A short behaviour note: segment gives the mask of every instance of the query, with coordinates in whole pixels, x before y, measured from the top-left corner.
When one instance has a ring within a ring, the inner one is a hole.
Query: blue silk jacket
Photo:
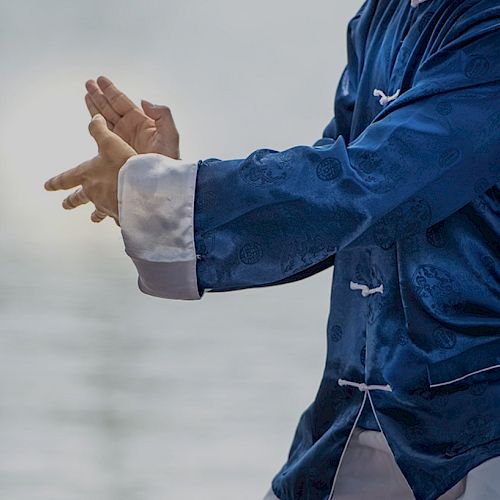
[[[155,154],[137,155],[128,160],[118,174],[118,205],[125,250],[139,270],[139,289],[162,298],[199,299],[206,293],[276,285],[303,279],[335,264],[327,329],[327,356],[323,377],[315,399],[302,414],[285,464],[272,480],[272,489],[280,500],[328,500],[334,497],[337,472],[355,426],[383,432],[398,464],[417,500],[437,499],[481,463],[500,456],[500,221],[500,2],[496,0],[367,0],[348,26],[348,62],[336,91],[333,119],[313,146],[297,146],[284,151],[258,150],[245,159],[186,162]]]
[[[272,480],[273,491],[281,500],[326,500],[331,498],[340,460],[354,426],[383,431],[398,464],[418,500],[436,499],[479,464],[500,454],[500,224],[500,3],[496,0],[367,0],[348,26],[348,62],[336,91],[334,117],[315,146],[297,146],[281,152],[261,148],[242,160],[205,160],[198,164],[194,219],[199,294],[281,284],[302,279],[335,264],[327,329],[328,348],[323,377],[315,399],[301,415],[286,463]]]

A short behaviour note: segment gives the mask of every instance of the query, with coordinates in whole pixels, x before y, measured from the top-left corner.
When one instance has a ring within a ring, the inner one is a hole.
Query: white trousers
[[[360,427],[355,427],[340,465],[334,491],[333,500],[414,500],[414,496],[395,460],[393,455],[382,432],[364,429]],[[500,500],[500,457],[496,457],[481,464],[472,470],[461,480],[436,500]],[[279,500],[270,488],[263,500]]]

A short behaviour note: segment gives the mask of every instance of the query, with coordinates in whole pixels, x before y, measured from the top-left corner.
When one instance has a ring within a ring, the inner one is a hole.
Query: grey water
[[[241,158],[260,147],[279,149],[315,142],[332,114],[332,97],[345,60],[346,23],[362,2],[318,0],[314,3],[260,0],[104,1],[69,2],[60,0],[0,2],[0,500],[236,500],[260,500],[285,459],[300,413],[313,400],[324,367],[326,326],[332,269],[295,284],[225,293],[207,293],[201,301],[170,301],[143,295],[138,289],[135,268],[124,252],[119,228],[109,219],[97,225],[90,222],[91,206],[67,212],[59,206],[66,193],[47,193],[42,188],[45,179],[95,155],[95,147],[87,133],[88,116],[83,102],[85,80],[105,73],[137,102],[141,97],[171,106],[181,132],[183,158]]]

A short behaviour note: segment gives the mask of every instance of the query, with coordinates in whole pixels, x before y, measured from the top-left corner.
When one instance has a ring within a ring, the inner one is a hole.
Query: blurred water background
[[[45,179],[94,155],[95,147],[87,132],[88,116],[83,101],[85,80],[105,73],[137,102],[141,98],[170,105],[181,132],[183,158],[240,158],[261,147],[280,149],[315,142],[332,114],[332,98],[345,61],[346,24],[361,4],[360,0],[293,2],[285,0],[166,0],[0,1],[0,500],[260,500],[286,457],[299,415],[314,397],[324,367],[326,326],[332,269],[299,283],[269,288],[207,295],[199,302],[168,301],[143,295],[137,288],[135,267],[124,253],[120,232],[111,219],[97,225],[90,222],[91,205],[65,212],[59,204],[69,192],[47,193],[42,189]]]

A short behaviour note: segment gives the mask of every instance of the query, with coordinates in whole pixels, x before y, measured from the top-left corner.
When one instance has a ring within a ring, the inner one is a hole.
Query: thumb
[[[153,104],[146,100],[142,100],[141,105],[145,114],[156,122],[156,125],[159,130],[170,130],[175,127],[175,125],[170,108],[166,106],[162,105],[157,105]]]
[[[98,146],[101,146],[104,140],[111,135],[111,133],[108,128],[106,122],[104,118],[101,114],[97,114],[93,116],[93,117],[89,125],[89,131],[91,135],[96,141]]]

